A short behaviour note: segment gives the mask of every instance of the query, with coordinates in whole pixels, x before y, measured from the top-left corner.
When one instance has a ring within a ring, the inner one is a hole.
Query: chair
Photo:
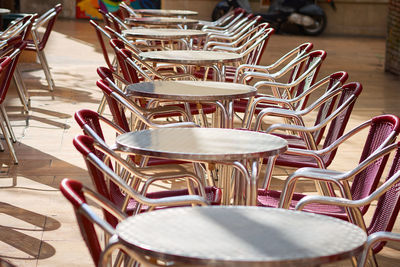
[[[255,109],[259,101],[277,106],[263,109],[258,115],[253,130],[260,131],[264,117],[271,116],[285,118],[287,122],[303,127],[302,129],[308,129],[305,122],[305,117],[315,116],[310,114],[317,111],[314,122],[313,128],[308,131],[295,131],[291,134],[287,133],[277,133],[276,130],[285,130],[285,125],[276,125],[267,132],[271,133],[274,130],[274,134],[285,139],[289,142],[289,147],[293,147],[316,150],[320,143],[327,125],[334,115],[331,113],[338,114],[350,105],[353,106],[356,99],[361,92],[361,87],[349,85],[342,87],[348,78],[347,72],[336,72],[317,82],[308,90],[304,92],[300,95],[292,99],[284,99],[269,97],[259,97],[253,102],[248,113],[248,119],[246,129],[250,129]],[[296,110],[296,103],[306,97],[311,97],[316,98],[317,93],[322,95],[303,110]],[[343,120],[341,126],[343,130],[346,124]],[[349,108],[345,111],[350,114],[351,110]],[[326,85],[325,90],[323,87]]]
[[[137,83],[141,80],[152,81],[155,79],[169,80],[192,78],[192,75],[183,73],[177,74],[173,73],[173,69],[171,73],[166,73],[169,69],[165,70],[164,72],[152,69],[150,66],[150,73],[146,73],[144,69],[143,69],[134,62],[133,57],[134,57],[133,52],[124,48],[124,43],[120,40],[116,39],[112,39],[110,42],[115,51],[118,62],[119,69],[128,84]],[[194,103],[189,104],[191,115],[201,115],[203,124],[208,126],[207,120],[204,114],[213,114],[216,110],[215,105],[207,104],[202,104],[200,110],[199,106]],[[177,106],[185,110],[184,104],[174,104],[173,106]],[[143,108],[146,102],[142,99],[138,99]],[[166,114],[166,118],[171,115]],[[154,74],[154,77],[149,75]],[[163,105],[166,106],[170,106],[172,105]],[[161,116],[157,116],[158,118]]]
[[[149,193],[147,191],[150,185],[157,180],[174,180],[178,176],[164,177],[149,177],[143,180],[144,175],[131,166],[132,164],[123,159],[113,151],[107,147],[98,143],[92,138],[88,136],[81,135],[76,137],[73,142],[74,146],[82,155],[86,163],[92,181],[98,193],[113,203],[121,210],[130,215],[161,208],[178,206],[195,205],[219,204],[221,193],[220,189],[213,187],[203,188],[201,182],[193,176],[186,177],[196,183],[198,188],[194,189],[190,186],[186,189],[153,192]],[[105,213],[105,218],[111,225],[116,226],[116,221],[112,218],[108,218]],[[124,174],[123,178],[118,174]],[[210,199],[209,203],[206,199]],[[122,169],[124,171],[117,171]],[[199,193],[199,195],[194,194]]]
[[[9,55],[1,58],[0,67],[0,126],[14,163],[18,165],[18,160],[15,151],[13,147],[12,142],[16,143],[16,138],[11,126],[7,113],[3,104],[10,85],[11,80],[13,76],[20,54],[24,49],[27,45],[25,41],[21,40],[21,36],[17,36],[12,38],[7,41],[7,46],[0,51],[0,55],[5,55],[5,54]],[[2,146],[0,146],[0,150],[4,150]]]
[[[93,261],[96,266],[106,266],[111,260],[110,253],[118,251],[119,253],[115,260],[117,262],[122,260],[121,256],[127,253],[137,261],[153,266],[148,260],[126,247],[119,241],[114,227],[97,215],[93,208],[89,207],[88,199],[92,201],[101,207],[103,211],[112,216],[117,220],[121,221],[126,218],[126,214],[117,209],[114,205],[102,196],[91,190],[78,181],[65,178],[60,184],[60,191],[68,201],[72,204],[82,237],[89,251]],[[101,229],[108,240],[107,245],[103,249],[98,236]]]
[[[121,2],[119,5],[121,9],[120,10],[124,13],[125,13],[126,18],[127,17],[140,17],[134,10],[133,8],[132,8],[124,2]]]
[[[108,68],[113,71],[115,67],[110,59],[109,54],[106,47],[106,43],[109,44],[109,40],[113,39],[112,38],[112,36],[107,32],[96,22],[93,20],[89,20],[90,23],[93,27],[95,29],[99,44],[100,44],[101,50],[106,63]],[[103,34],[106,38],[106,41],[104,41],[103,36]]]
[[[383,115],[372,118],[351,130],[336,140],[330,145],[321,150],[314,151],[310,151],[298,149],[288,149],[297,152],[299,156],[303,150],[303,152],[307,151],[308,155],[312,155],[321,162],[324,162],[325,155],[333,156],[328,153],[336,152],[337,148],[346,141],[349,142],[353,139],[357,138],[357,134],[363,130],[368,132],[360,158],[359,165],[351,171],[346,172],[342,172],[320,168],[301,168],[296,171],[287,178],[282,192],[264,189],[259,190],[259,200],[263,205],[270,206],[272,205],[284,208],[294,208],[296,205],[306,195],[299,193],[294,193],[295,185],[299,179],[305,179],[325,182],[337,186],[342,197],[349,199],[358,200],[362,199],[375,191],[388,159],[388,153],[376,160],[375,155],[381,151],[384,147],[393,144],[400,131],[400,120],[397,116],[391,115]],[[345,211],[334,206],[318,205],[310,205],[305,211],[327,215],[339,218],[345,220],[350,220]],[[363,216],[367,211],[369,206],[365,205],[359,209]],[[331,196],[335,196],[335,192],[331,191]],[[352,185],[349,184],[349,179],[352,179]],[[372,157],[374,162],[370,164]]]
[[[275,29],[269,27],[269,23],[262,23],[247,33],[230,45],[228,43],[226,44],[212,42],[206,44],[206,49],[211,45],[211,51],[222,51],[229,52],[238,53],[242,55],[243,59],[241,63],[252,64],[258,64],[260,60],[265,49],[269,39],[273,33]],[[234,81],[236,71],[236,67],[232,66],[225,66],[225,81],[232,82]],[[214,71],[203,68],[198,71],[195,74],[196,77],[204,79],[213,79]]]
[[[102,90],[104,94],[114,120],[117,125],[126,131],[131,131],[139,129],[143,129],[146,127],[154,128],[171,127],[196,127],[197,125],[192,122],[188,122],[189,117],[183,109],[175,106],[162,106],[154,108],[144,108],[137,104],[128,97],[125,94],[114,82],[113,74],[108,68],[100,67],[97,71],[101,79],[95,84]],[[151,120],[152,118],[163,117],[170,117],[172,116],[181,116],[187,121],[183,122],[164,124],[157,123]],[[133,117],[132,123],[129,123],[124,112],[126,111],[130,112]]]
[[[58,3],[55,7],[49,10],[39,17],[34,23],[32,30],[32,40],[29,40],[26,50],[31,51],[36,51],[40,62],[44,71],[50,90],[53,91],[55,86],[46,57],[44,51],[50,35],[53,28],[56,20],[58,16],[62,10],[62,5]],[[44,34],[40,36],[38,29],[47,23],[47,25]]]
[[[239,11],[243,11],[244,10],[240,8],[236,8],[228,12],[218,19],[214,21],[209,21],[199,20],[199,25],[202,27],[222,27],[228,23],[233,19],[235,18],[235,14]]]
[[[304,54],[300,57],[297,57],[279,70],[274,73],[246,72],[241,80],[244,84],[248,79],[255,78],[264,79],[253,85],[260,91],[266,88],[272,91],[270,94],[259,93],[256,98],[264,96],[272,96],[276,98],[287,99],[292,99],[299,96],[304,92],[308,91],[314,83],[322,63],[326,57],[326,52],[322,50],[317,50]],[[248,109],[248,103],[247,99],[242,99],[234,102],[234,112],[245,113]],[[305,97],[295,103],[294,108],[299,110],[304,109],[308,99],[309,98]],[[253,113],[258,114],[261,110],[271,106],[258,101]],[[280,80],[284,79],[287,78],[287,82],[281,82]]]
[[[382,231],[371,234],[368,238],[366,245],[358,261],[357,267],[366,267],[369,259],[370,251],[371,247],[373,247],[377,242],[390,241],[399,242],[400,240],[400,235],[399,233],[395,233],[389,232]],[[377,265],[376,260],[375,258],[371,259],[371,260],[375,261],[376,266]]]
[[[205,25],[202,29],[206,30],[208,29],[213,30],[217,30],[222,31],[227,30],[234,26],[236,24],[241,20],[244,15],[245,17],[246,12],[244,9],[240,8],[236,8],[235,10],[234,8],[232,19],[224,25]]]
[[[399,192],[400,180],[400,143],[398,142],[385,147],[365,160],[357,169],[354,173],[360,173],[361,170],[366,168],[371,165],[376,164],[376,161],[392,153],[394,154],[390,169],[387,175],[385,182],[376,189],[372,189],[368,192],[360,197],[352,199],[336,197],[318,196],[308,196],[300,200],[296,206],[296,210],[303,210],[311,206],[325,206],[338,209],[342,211],[347,211],[348,215],[352,222],[356,224],[365,230],[369,236],[368,244],[363,256],[365,261],[366,254],[370,249],[375,254],[379,252],[385,244],[384,240],[390,240],[391,236],[387,233],[392,230],[400,209],[400,196]],[[363,218],[365,207],[370,205],[374,200],[378,200],[371,220],[367,226]],[[333,182],[337,183],[349,178],[345,175],[341,177],[334,176],[327,178]],[[381,177],[379,176],[376,180],[376,184]]]
[[[10,23],[10,26],[4,31],[0,35],[0,39],[9,39],[18,36],[20,36],[22,40],[26,41],[29,36],[31,32],[31,29],[33,25],[33,21],[37,18],[37,14],[33,14],[31,15],[27,15]],[[17,87],[17,92],[25,111],[27,112],[29,111],[30,103],[29,94],[24,83],[20,69],[17,64],[14,73],[13,78],[15,83]],[[2,56],[7,56],[9,51],[3,51]]]

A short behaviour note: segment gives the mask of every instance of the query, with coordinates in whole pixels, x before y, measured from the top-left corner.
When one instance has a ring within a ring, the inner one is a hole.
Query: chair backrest
[[[112,37],[112,36],[101,27],[98,23],[93,20],[89,20],[90,24],[94,27],[102,52],[103,56],[108,67],[110,69],[114,71],[114,66],[113,66],[109,56],[109,54],[106,47],[106,42],[108,46],[109,39],[110,41]],[[105,36],[106,40],[107,41],[104,41],[103,36]]]
[[[240,54],[242,54],[246,57],[245,62],[247,64],[255,65],[259,64],[259,62],[267,45],[269,38],[271,37],[275,30],[273,28],[269,28],[268,29],[269,25],[268,23],[263,23],[257,26],[257,33],[249,39],[246,43],[245,50]]]
[[[2,39],[8,39],[15,36],[20,35],[22,38],[22,40],[27,40],[32,28],[34,20],[36,20],[38,16],[37,14],[33,14],[31,15],[27,15],[14,21],[10,23],[9,27],[3,31],[0,35],[1,40]]]
[[[0,75],[0,104],[2,104],[5,99],[7,93],[16,67],[21,53],[25,48],[28,42],[21,40],[21,36],[17,36],[14,38],[12,38],[7,41],[7,46],[0,50],[0,55],[7,58],[2,58],[1,67],[2,69]]]
[[[391,115],[380,115],[366,122],[349,132],[343,137],[352,135],[361,129],[369,127],[369,131],[360,157],[360,162],[362,162],[379,149],[394,142],[397,136],[400,132],[400,120],[397,116]],[[356,175],[353,180],[350,191],[353,200],[361,199],[371,194],[376,189],[388,159],[388,155],[381,158],[374,163],[370,165]],[[366,205],[360,208],[361,215],[367,212],[369,205]],[[336,118],[339,124],[341,123],[341,118],[337,117]],[[328,157],[334,157],[335,151]]]
[[[75,120],[81,128],[83,130],[84,134],[89,136],[93,138],[97,142],[106,145],[105,136],[101,124],[103,123],[114,129],[116,134],[121,134],[126,132],[117,125],[111,121],[94,111],[87,109],[83,109],[76,112],[74,116]]]
[[[88,248],[92,258],[96,266],[99,266],[100,258],[102,251],[102,247],[98,238],[98,235],[96,231],[95,225],[99,226],[106,233],[110,236],[115,234],[115,231],[114,227],[96,215],[96,214],[89,206],[87,202],[87,198],[93,200],[105,210],[106,209],[111,211],[121,219],[125,217],[123,213],[114,208],[112,204],[105,199],[86,187],[82,185],[82,183],[78,181],[65,178],[60,184],[60,191],[68,201],[72,204],[80,230],[82,236]],[[113,218],[117,221],[117,216]],[[112,217],[111,213],[109,213]]]
[[[39,17],[34,23],[34,30],[35,32],[38,28],[38,27],[42,26],[47,23],[47,25],[44,33],[40,39],[36,33],[38,49],[42,51],[45,47],[50,35],[53,28],[56,20],[58,16],[62,10],[62,5],[58,3],[55,7],[49,10]]]
[[[123,107],[119,104],[117,100],[112,97],[113,92],[118,88],[115,83],[112,72],[108,69],[104,67],[98,67],[97,72],[101,78],[96,84],[103,92],[109,106],[111,114],[112,114],[114,122],[125,131],[129,132],[130,130],[129,124],[124,111]],[[111,89],[111,86],[116,87]]]
[[[325,102],[319,107],[314,126],[318,125],[331,115],[333,111],[338,110],[335,107],[335,103],[337,99],[337,95],[336,97]],[[329,81],[325,92],[328,93],[337,85],[342,86],[347,81],[348,77],[347,72],[340,71],[334,73],[329,76]],[[352,90],[356,97],[360,94],[362,89],[357,89],[354,87],[349,86],[341,89],[345,90],[341,92],[345,93],[341,96],[343,96],[337,104],[337,106],[342,106],[351,95]],[[313,133],[314,142],[317,147],[321,141],[326,127],[324,127]],[[351,107],[346,109],[345,113],[351,113],[354,104],[353,102]],[[342,126],[344,130],[348,120],[347,118],[346,123],[344,121]]]
[[[125,49],[125,45],[123,41],[118,39],[113,39],[109,42],[113,48],[115,52],[118,63],[119,69],[123,76],[126,81],[130,83],[138,83],[139,81],[139,77],[138,77],[136,69],[132,67],[131,60],[133,63],[133,53],[131,50]],[[135,66],[140,67],[135,64]]]
[[[395,222],[399,213],[400,207],[400,181],[398,181],[387,190],[378,200],[375,210],[374,214],[367,229],[368,235],[381,231],[385,231],[389,232],[392,231]],[[388,176],[386,180],[387,181],[393,177],[400,175],[400,143],[397,143],[397,147]],[[373,252],[378,253],[382,249],[386,242],[381,241],[373,246]]]
[[[133,8],[132,8],[124,2],[122,2],[118,5],[122,8],[120,10],[123,12],[125,17],[140,17],[134,10]]]

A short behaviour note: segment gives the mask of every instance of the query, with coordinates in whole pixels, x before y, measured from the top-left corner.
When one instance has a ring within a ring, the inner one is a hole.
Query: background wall
[[[329,4],[325,1],[318,1],[318,3],[326,12],[328,19],[328,24],[325,32],[326,34],[353,35],[357,35],[383,37],[386,35],[386,31],[388,8],[388,4],[389,0],[335,0],[337,11],[333,11]],[[197,11],[199,12],[199,18],[201,19],[210,20],[212,10],[219,1],[217,0],[162,0],[162,7],[166,9],[187,9]],[[260,4],[260,0],[249,0],[254,13],[259,13],[266,12],[267,8],[262,8]]]

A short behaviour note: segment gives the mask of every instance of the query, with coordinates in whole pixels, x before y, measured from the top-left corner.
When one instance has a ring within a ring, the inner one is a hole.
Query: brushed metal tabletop
[[[175,10],[155,9],[134,9],[135,13],[142,14],[142,15],[159,16],[193,16],[198,15],[198,12],[196,11],[184,10]]]
[[[236,161],[274,156],[284,152],[287,148],[287,141],[281,138],[268,134],[251,131],[247,131],[231,129],[211,128],[160,128],[141,131],[131,132],[120,135],[116,138],[116,148],[122,151],[149,156],[167,158],[207,162],[213,162]]]
[[[251,97],[256,95],[257,89],[252,86],[242,84],[221,82],[201,81],[155,81],[153,82],[147,82],[131,84],[127,86],[126,91],[128,96],[145,97],[143,98],[160,99],[182,101],[216,101],[231,100]]]
[[[163,260],[175,261],[180,263],[216,265],[221,266],[317,266],[324,263],[333,262],[354,256],[361,252],[367,237],[365,232],[360,228],[350,223],[334,218],[310,213],[272,208],[233,206],[217,206],[213,207],[190,207],[159,210],[130,217],[118,224],[116,230],[121,241],[138,252]]]
[[[148,61],[168,63],[179,64],[193,65],[202,66],[208,66],[216,64],[231,63],[240,61],[243,56],[237,53],[227,52],[212,51],[186,50],[165,50],[163,51],[153,51],[140,53],[139,55],[143,60]]]
[[[199,30],[172,29],[166,28],[135,28],[137,29],[124,30],[123,33],[125,36],[130,37],[138,38],[155,39],[172,40],[186,38],[193,38],[206,37],[207,33],[203,31]]]
[[[198,24],[199,21],[194,19],[190,19],[171,17],[142,17],[138,18],[126,18],[125,22],[130,25],[134,24],[147,25],[193,25]]]

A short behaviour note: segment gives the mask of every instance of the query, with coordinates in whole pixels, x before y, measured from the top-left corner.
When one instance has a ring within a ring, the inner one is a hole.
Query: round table
[[[124,30],[123,33],[126,37],[139,38],[143,39],[158,40],[160,39],[165,40],[175,40],[185,38],[183,39],[192,38],[202,38],[207,36],[207,33],[200,30],[189,30],[179,29],[157,28],[135,28],[137,29]]]
[[[139,18],[126,18],[125,22],[130,25],[156,25],[161,26],[159,25],[166,26],[170,26],[187,25],[189,26],[198,24],[198,20],[192,19],[179,18],[171,17],[143,17]]]
[[[260,159],[265,158],[275,157],[287,150],[287,141],[279,137],[259,132],[232,129],[210,128],[159,128],[147,130],[131,132],[120,135],[116,138],[116,149],[119,151],[147,156],[215,164],[216,163],[231,165],[236,168],[242,176],[241,182],[237,181],[236,193],[233,200],[242,204],[245,200],[247,205],[256,205],[257,191],[257,185]],[[227,196],[230,195],[230,177],[222,177],[224,185],[223,191],[225,203],[228,204]],[[238,185],[245,182],[247,184],[245,193],[242,186]],[[271,166],[267,166],[267,170],[273,170]],[[267,162],[272,165],[273,160]],[[267,171],[266,175],[271,175]]]
[[[184,17],[189,16],[193,16],[198,15],[198,12],[194,11],[184,10],[174,10],[154,9],[135,9],[134,11],[139,14],[147,16],[164,16],[169,17],[180,16]]]
[[[225,64],[230,63],[235,63],[240,62],[243,58],[242,54],[228,52],[210,51],[197,51],[192,50],[188,51],[182,50],[172,50],[166,51],[153,51],[140,53],[139,55],[143,60],[161,63],[168,63],[180,65],[206,66],[212,68],[216,71],[218,80],[222,81],[224,76]]]
[[[190,112],[188,102],[196,103],[213,102],[221,108],[221,118],[223,118],[221,127],[226,128],[233,128],[233,123],[234,111],[229,109],[231,103],[236,99],[247,98],[251,98],[255,96],[257,92],[256,88],[252,86],[242,84],[206,81],[155,81],[153,82],[147,82],[131,84],[126,87],[126,92],[128,96],[148,98],[149,99],[179,101],[187,103],[188,115]]]
[[[360,228],[350,223],[335,218],[303,212],[272,208],[233,206],[191,207],[159,210],[130,217],[118,224],[116,230],[121,242],[137,252],[157,259],[184,264],[194,264],[212,266],[318,266],[322,264],[350,258],[359,254],[362,250],[367,238],[366,233]]]

